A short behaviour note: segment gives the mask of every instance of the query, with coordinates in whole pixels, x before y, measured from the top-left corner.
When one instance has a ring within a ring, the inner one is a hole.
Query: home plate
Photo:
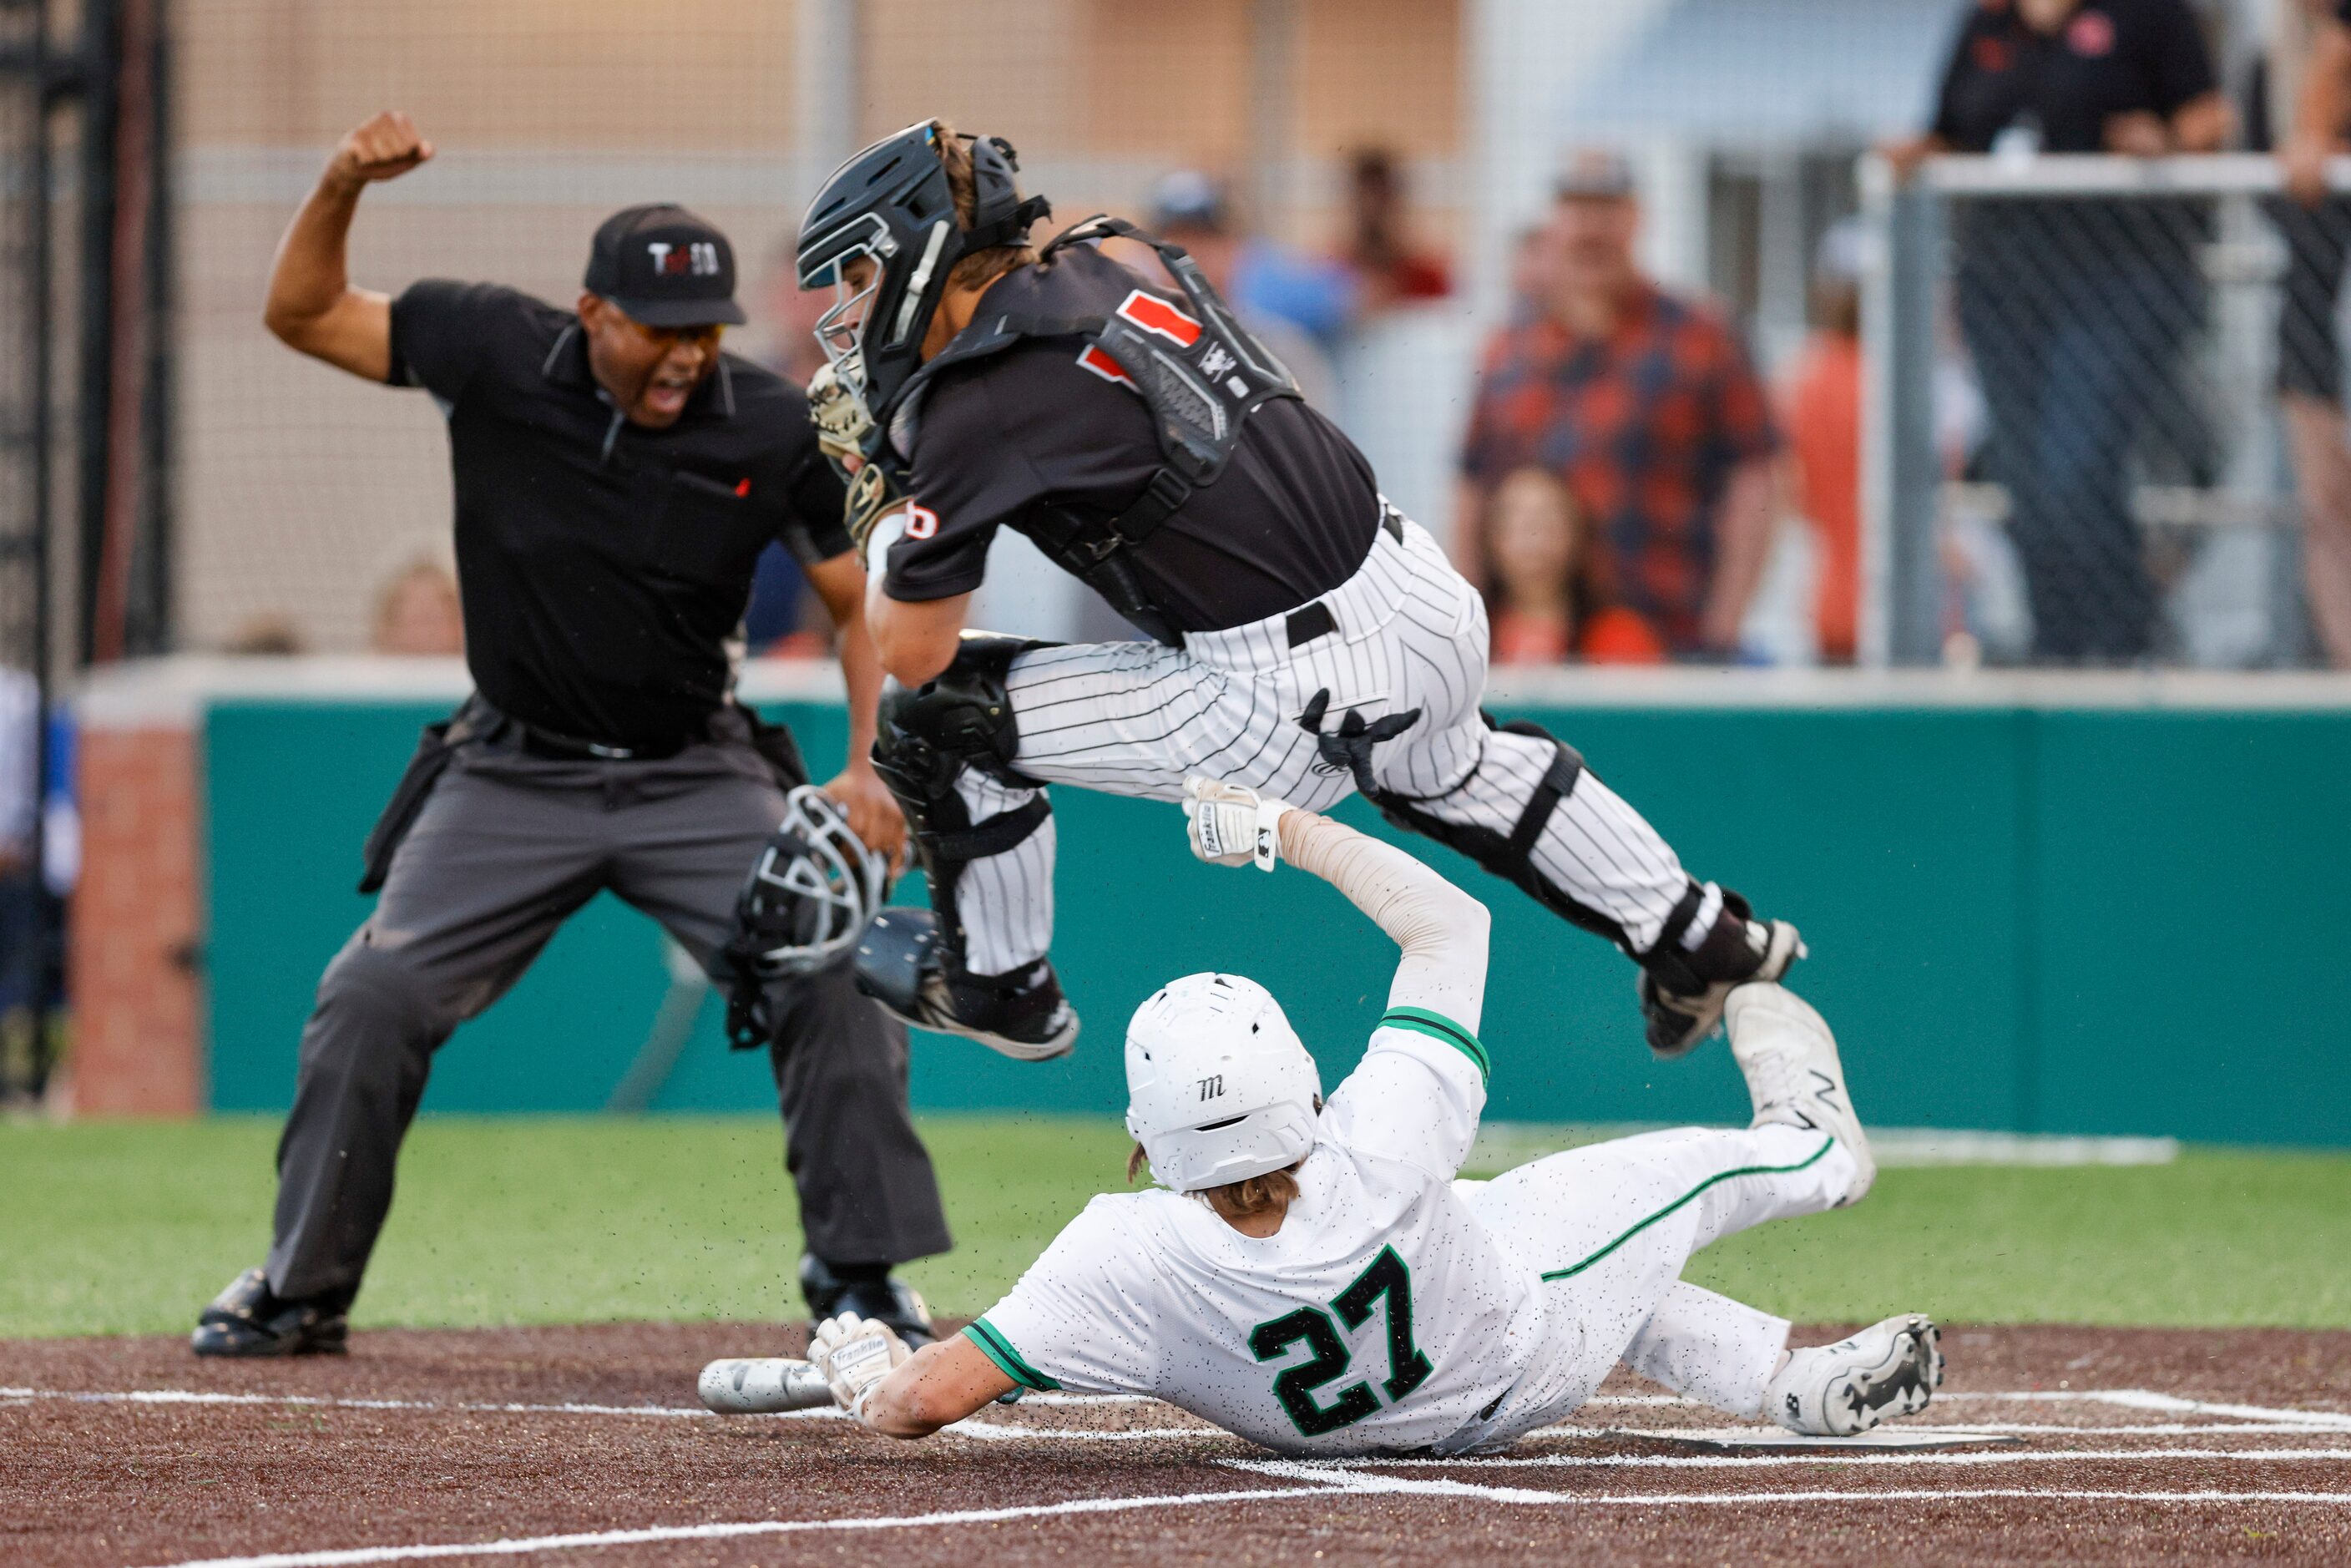
[[[2022,1437],[2010,1434],[1990,1434],[1950,1428],[1883,1427],[1852,1437],[1813,1437],[1771,1427],[1735,1427],[1716,1428],[1656,1429],[1606,1428],[1603,1437],[1660,1442],[1718,1451],[1740,1452],[1811,1452],[1834,1450],[1909,1451],[2022,1444]]]

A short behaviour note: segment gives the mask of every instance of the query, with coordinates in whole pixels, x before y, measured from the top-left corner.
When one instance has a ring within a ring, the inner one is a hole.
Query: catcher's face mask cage
[[[1025,241],[1029,225],[1050,210],[1041,199],[1020,200],[1016,185],[1017,154],[1002,138],[963,137],[971,146],[978,206],[972,228],[960,227],[946,171],[938,160],[936,127],[925,121],[876,142],[849,160],[826,181],[803,218],[796,260],[801,288],[832,287],[836,300],[814,330],[841,385],[876,423],[922,362],[922,346],[955,263],[975,251]]]
[[[851,828],[842,807],[814,786],[799,786],[788,795],[786,815],[751,871],[739,901],[738,925],[752,937],[753,950],[747,956],[754,971],[765,978],[810,974],[829,965],[852,948],[886,893],[887,868],[883,857],[867,848]]]

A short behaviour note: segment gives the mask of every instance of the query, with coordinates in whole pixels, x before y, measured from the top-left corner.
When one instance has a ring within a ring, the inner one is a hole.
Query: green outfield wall
[[[1938,705],[1507,708],[1573,739],[1599,774],[1648,813],[1694,867],[1802,924],[1813,951],[1797,983],[1837,1026],[1859,1104],[1878,1124],[2156,1135],[2231,1142],[2351,1145],[2351,1018],[2339,991],[2351,972],[2351,709]],[[1274,988],[1332,1080],[1345,1071],[1382,1005],[1394,952],[1334,892],[1308,876],[1219,871],[1189,859],[1174,808],[1061,789],[1058,961],[1086,1027],[1073,1060],[1036,1067],[1009,1062],[959,1040],[918,1038],[914,1093],[920,1107],[1115,1112],[1123,1103],[1120,1040],[1130,1009],[1164,978],[1212,967],[1248,972]],[[360,840],[435,705],[277,699],[214,701],[202,718],[209,887],[205,962],[212,1106],[277,1111],[290,1100],[298,1035],[319,973],[369,906],[354,891]],[[1484,1035],[1494,1060],[1492,1116],[1531,1121],[1743,1120],[1744,1096],[1725,1051],[1656,1066],[1641,1046],[1626,961],[1444,849],[1415,842],[1494,909],[1494,954]],[[600,1107],[644,1042],[669,982],[652,924],[606,896],[567,928],[514,990],[444,1049],[425,1104],[446,1112],[569,1112]],[[654,1109],[742,1109],[772,1102],[765,1061],[725,1050],[712,1000]],[[838,707],[779,704],[814,759],[839,756],[844,729]],[[1385,832],[1356,801],[1342,816]]]

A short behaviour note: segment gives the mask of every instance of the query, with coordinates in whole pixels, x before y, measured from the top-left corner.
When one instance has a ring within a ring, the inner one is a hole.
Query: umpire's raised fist
[[[433,157],[434,149],[421,136],[407,113],[394,110],[379,113],[344,136],[329,163],[329,177],[353,184],[396,178]]]

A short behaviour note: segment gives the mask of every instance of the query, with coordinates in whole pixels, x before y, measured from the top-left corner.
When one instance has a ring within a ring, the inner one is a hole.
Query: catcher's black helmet
[[[955,263],[974,251],[1023,243],[1031,225],[1051,211],[1042,197],[1022,199],[1016,185],[1017,153],[1003,138],[969,136],[977,196],[974,225],[963,228],[935,147],[942,130],[936,121],[924,121],[870,145],[833,172],[803,215],[796,254],[800,287],[835,287],[837,303],[820,321],[815,332],[843,386],[859,401],[877,426],[885,421],[891,403],[921,363],[921,347]],[[851,288],[843,265],[859,256],[872,258],[874,275],[862,288]]]
[[[785,818],[760,852],[737,898],[733,936],[720,953],[716,976],[729,983],[728,1035],[737,1049],[765,1043],[773,1032],[763,998],[767,983],[783,977],[812,973],[846,956],[887,894],[888,872],[885,862],[857,837],[839,803],[811,785],[790,790]]]

